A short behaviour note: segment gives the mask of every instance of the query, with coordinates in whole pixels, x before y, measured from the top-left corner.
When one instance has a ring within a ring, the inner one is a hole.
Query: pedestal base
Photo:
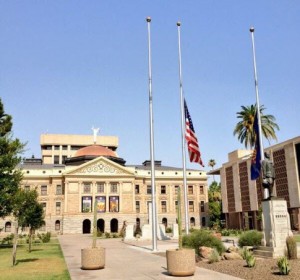
[[[262,201],[262,205],[263,213],[262,217],[263,227],[263,234],[264,236],[262,244],[264,247],[259,248],[270,252],[271,257],[276,258],[285,255],[286,247],[286,238],[292,234],[291,230],[289,214],[287,208],[287,203],[284,199],[273,197],[272,198]]]

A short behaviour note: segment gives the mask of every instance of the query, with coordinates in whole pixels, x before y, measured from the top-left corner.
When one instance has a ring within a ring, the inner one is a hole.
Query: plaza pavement
[[[91,247],[92,239],[91,235],[62,235],[58,237],[70,275],[72,280],[90,279],[113,280],[140,280],[155,279],[159,280],[170,279],[185,279],[190,280],[194,279],[209,280],[239,280],[239,278],[205,269],[196,266],[196,271],[194,276],[186,277],[177,277],[169,276],[166,269],[166,258],[153,254],[151,241],[138,241],[124,242],[119,239],[105,239],[97,240],[97,245],[106,248],[106,264],[104,269],[98,270],[81,270],[81,248]],[[177,248],[177,242],[173,240],[157,241],[157,246],[158,252],[164,252],[170,248]]]

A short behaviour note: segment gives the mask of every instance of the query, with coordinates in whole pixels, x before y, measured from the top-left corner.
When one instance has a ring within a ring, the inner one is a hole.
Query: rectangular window
[[[175,186],[175,195],[178,195],[178,192],[179,186]]]
[[[104,193],[104,183],[97,183],[97,193]]]
[[[175,208],[177,214],[178,208],[178,201],[175,201]]]
[[[163,185],[161,187],[161,194],[166,194],[166,187],[167,186]]]
[[[47,195],[47,186],[43,185],[42,187],[41,185],[41,195],[43,196]]]
[[[86,213],[87,212],[91,212],[92,210],[92,197],[88,196],[83,196],[82,199],[82,212]]]
[[[135,204],[136,209],[136,213],[140,213],[140,201],[136,201]]]
[[[119,197],[117,196],[110,196],[109,199],[109,211],[112,212],[119,212]]]
[[[67,158],[67,156],[63,155],[62,158],[62,164],[65,164],[65,162]]]
[[[91,183],[84,183],[83,188],[83,193],[91,193]]]
[[[105,213],[106,211],[106,197],[104,196],[98,196],[96,197],[97,203],[97,212],[100,213]]]
[[[147,185],[147,194],[152,194],[152,189],[151,185]]]
[[[189,212],[194,212],[194,201],[189,201]]]
[[[200,208],[201,212],[205,212],[205,203],[206,202],[202,201],[200,203]]]
[[[191,195],[193,194],[193,186],[188,186],[188,194]]]
[[[54,148],[54,150],[59,150],[59,146],[55,145]]]
[[[202,185],[200,185],[200,194],[204,194],[204,186]]]
[[[65,145],[63,145],[62,148],[62,150],[67,150],[67,146]]]
[[[117,193],[118,192],[118,188],[117,183],[111,183],[110,188],[110,192],[113,193]]]
[[[59,164],[59,157],[60,156],[56,155],[54,157],[54,164]]]
[[[167,211],[167,206],[166,201],[161,201],[161,211],[162,213],[166,213]]]
[[[61,202],[56,202],[56,215],[60,215],[61,213]]]
[[[26,185],[24,188],[25,191],[29,191],[30,190],[30,186]]]
[[[140,193],[140,189],[139,185],[135,185],[135,194],[139,194]]]
[[[71,146],[71,150],[78,150],[83,147],[79,146]]]
[[[62,185],[57,185],[56,188],[56,195],[62,195]]]

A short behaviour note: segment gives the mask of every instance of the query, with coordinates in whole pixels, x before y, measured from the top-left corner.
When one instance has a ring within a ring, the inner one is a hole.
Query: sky
[[[187,162],[187,167],[209,171],[208,160],[215,159],[217,168],[227,161],[228,153],[244,147],[232,133],[238,120],[236,114],[243,105],[248,106],[256,102],[254,81],[253,60],[250,27],[254,27],[257,69],[260,104],[266,107],[266,113],[274,115],[280,128],[277,133],[278,143],[299,135],[300,70],[300,1],[294,1],[186,0],[145,0],[35,1],[0,0],[0,95],[7,114],[13,115],[13,135],[27,144],[23,157],[40,157],[40,135],[44,133],[55,134],[92,134],[92,127],[100,127],[100,135],[119,136],[118,155],[126,160],[128,164],[139,164],[150,158],[148,63],[148,41],[146,17],[151,16],[152,81],[155,159],[168,166],[182,167],[181,138],[177,21],[181,21],[182,78],[184,94],[199,142],[204,168],[197,164]],[[277,143],[264,141],[264,147]]]

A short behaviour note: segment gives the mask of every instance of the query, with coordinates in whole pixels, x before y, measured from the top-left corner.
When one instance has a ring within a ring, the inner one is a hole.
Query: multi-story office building
[[[98,218],[97,225],[102,232],[118,232],[125,220],[129,224],[148,224],[149,203],[152,199],[151,194],[151,169],[150,162],[146,161],[140,165],[126,165],[124,160],[117,155],[116,151],[118,144],[117,137],[100,137],[102,145],[95,144],[90,145],[93,141],[92,136],[52,135],[41,135],[42,159],[26,159],[21,166],[24,176],[22,184],[23,189],[36,189],[39,194],[39,201],[43,204],[45,215],[45,224],[40,230],[64,233],[90,233],[93,219],[93,210],[95,199],[97,203]],[[181,168],[163,166],[159,160],[155,162],[157,221],[169,227],[176,222],[177,196],[178,186],[183,186],[183,173]],[[207,191],[207,176],[205,171],[197,170],[187,170],[187,182],[189,222],[192,227],[208,226]],[[0,222],[0,226],[7,232],[12,230],[13,218],[8,217]],[[59,163],[65,155],[64,164]],[[55,161],[55,156],[59,156],[59,162]],[[72,147],[82,147],[75,151]]]
[[[71,157],[75,154],[78,149],[85,147],[92,144],[94,140],[92,135],[77,135],[55,134],[42,134],[40,137],[40,141],[42,156],[42,160],[44,164],[64,164],[66,159]],[[108,148],[114,151],[118,148],[118,137],[112,136],[96,136],[95,140],[98,144]]]
[[[261,225],[261,202],[263,198],[263,190],[260,177],[257,181],[252,181],[250,177],[250,171],[252,152],[251,150],[237,150],[228,154],[228,162],[224,163],[222,167],[211,172],[209,174],[221,175],[222,204],[226,219],[226,224],[228,228],[238,228],[243,229],[247,228],[254,229],[260,229]],[[275,173],[276,178],[274,188],[277,197],[284,198],[287,202],[288,210],[290,215],[292,230],[299,230],[300,216],[300,186],[299,182],[300,178],[300,136],[264,149],[269,152],[274,163]]]

